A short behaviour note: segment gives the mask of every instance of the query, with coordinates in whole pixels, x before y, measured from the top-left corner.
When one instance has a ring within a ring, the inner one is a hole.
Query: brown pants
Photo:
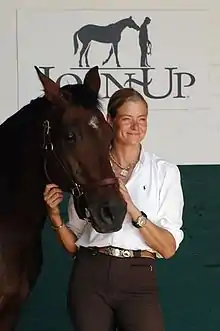
[[[75,261],[70,279],[68,294],[68,308],[72,323],[75,331],[113,331],[117,329],[121,331],[164,331],[162,315],[158,299],[155,271],[155,260],[148,258],[120,258],[112,257],[99,253],[95,255],[89,250],[84,248],[80,248]]]

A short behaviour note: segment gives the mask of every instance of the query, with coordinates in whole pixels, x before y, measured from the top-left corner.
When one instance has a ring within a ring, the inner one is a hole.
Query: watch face
[[[142,227],[146,224],[146,220],[145,217],[141,217],[138,222],[141,227]]]

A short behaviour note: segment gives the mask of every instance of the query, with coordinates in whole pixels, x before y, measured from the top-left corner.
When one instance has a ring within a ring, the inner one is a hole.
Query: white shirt
[[[142,148],[139,161],[136,165],[130,178],[126,185],[128,191],[132,200],[138,209],[142,210],[147,215],[149,220],[156,225],[169,231],[175,239],[177,250],[184,236],[181,228],[183,223],[182,218],[184,202],[179,169],[176,165],[170,163],[158,157],[154,154],[147,153]],[[111,246],[135,250],[147,250],[151,252],[155,252],[144,240],[139,230],[132,225],[131,218],[127,212],[121,230],[108,234],[102,234],[95,231],[88,221],[79,219],[75,210],[72,196],[69,200],[68,211],[69,220],[67,226],[74,232],[78,239],[76,245],[85,247],[92,246],[102,247],[107,246]],[[157,251],[157,257],[163,258]]]

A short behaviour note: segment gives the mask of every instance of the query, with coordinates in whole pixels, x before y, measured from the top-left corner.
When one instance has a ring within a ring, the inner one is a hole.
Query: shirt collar
[[[144,164],[145,158],[145,153],[144,148],[141,144],[140,156],[139,160],[141,164]]]

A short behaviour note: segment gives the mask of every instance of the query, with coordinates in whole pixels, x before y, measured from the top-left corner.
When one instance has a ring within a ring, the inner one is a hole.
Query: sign
[[[207,37],[208,16],[206,11],[153,11],[143,10],[111,11],[39,10],[18,10],[18,54],[19,108],[34,98],[40,95],[42,88],[35,72],[34,65],[38,66],[44,73],[61,85],[80,83],[90,67],[98,65],[100,69],[101,81],[101,94],[104,110],[109,98],[118,88],[131,87],[138,90],[148,101],[153,131],[149,130],[149,136],[150,148],[177,161],[179,156],[173,154],[173,139],[178,143],[179,136],[173,138],[174,133],[179,135],[179,125],[182,130],[181,117],[186,120],[184,113],[209,109],[208,79],[209,75]],[[170,146],[169,134],[173,137]],[[186,155],[185,151],[184,160],[188,162]],[[166,141],[166,131],[168,136]]]

